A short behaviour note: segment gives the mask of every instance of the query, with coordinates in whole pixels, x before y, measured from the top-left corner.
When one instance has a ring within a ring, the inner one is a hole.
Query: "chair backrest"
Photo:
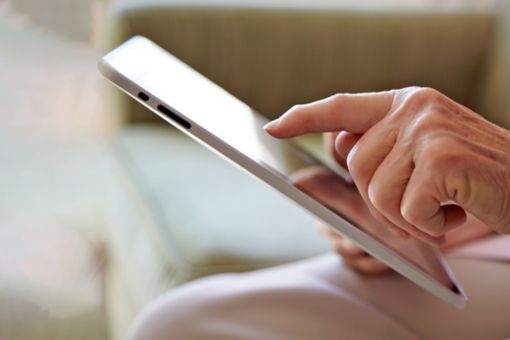
[[[496,15],[490,40],[490,46],[487,50],[483,68],[482,66],[483,73],[474,96],[476,100],[473,104],[473,108],[490,120],[510,130],[510,1],[502,0],[496,10]]]
[[[449,10],[434,8],[413,11],[392,9],[301,9],[210,6],[174,6],[168,4],[120,7],[113,11],[108,46],[112,47],[135,34],[147,36],[268,117],[275,117],[294,104],[306,102],[340,92],[371,91],[417,85],[434,87],[467,106],[484,108],[501,107],[488,104],[498,99],[494,93],[485,93],[483,99],[476,95],[482,81],[492,88],[501,81],[496,77],[486,77],[484,69],[489,67],[486,61],[495,25],[495,12],[481,9]],[[124,104],[131,121],[143,120],[148,116],[141,107]],[[496,73],[500,66],[492,66],[491,72]],[[491,112],[490,117],[499,120]],[[505,62],[498,59],[498,65]]]

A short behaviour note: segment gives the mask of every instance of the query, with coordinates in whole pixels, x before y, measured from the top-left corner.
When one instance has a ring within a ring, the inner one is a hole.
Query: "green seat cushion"
[[[325,251],[327,247],[314,228],[314,218],[294,203],[264,183],[229,163],[193,140],[169,127],[140,126],[125,130],[115,141],[115,149],[122,168],[134,184],[136,193],[142,197],[153,217],[151,225],[140,227],[151,228],[150,233],[161,257],[181,282],[206,274],[228,271],[243,271],[282,263],[312,256]]]

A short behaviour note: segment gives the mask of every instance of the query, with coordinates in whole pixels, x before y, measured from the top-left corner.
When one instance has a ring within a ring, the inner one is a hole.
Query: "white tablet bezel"
[[[139,36],[135,36],[102,58],[98,65],[100,72],[115,85],[164,120],[234,164],[265,182],[304,208],[327,224],[338,230],[341,234],[357,243],[362,249],[386,263],[399,273],[448,303],[459,308],[463,308],[468,298],[457,283],[448,266],[437,250],[436,255],[450,278],[452,285],[450,289],[440,283],[436,279],[389,248],[339,216],[322,204],[291,184],[269,167],[264,166],[245,155],[199,125],[187,116],[185,112],[178,112],[172,107],[172,103],[165,102],[137,84],[137,79],[129,79],[118,70],[112,63],[113,58],[116,62],[124,55],[129,55],[131,49],[151,49],[150,53],[164,53],[170,62],[179,62],[191,72],[197,72],[146,38]],[[158,105],[163,105],[175,114],[189,122],[191,126],[187,129],[158,110]],[[150,99],[146,102],[137,96],[141,92],[146,93]],[[123,60],[123,65],[129,64],[132,60]],[[204,81],[211,81],[204,77]],[[137,67],[134,63],[131,67]]]

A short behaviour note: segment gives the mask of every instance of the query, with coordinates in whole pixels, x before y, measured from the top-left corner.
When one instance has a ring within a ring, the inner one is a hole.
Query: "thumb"
[[[343,130],[357,134],[362,134],[379,121],[390,111],[396,91],[391,91],[354,94],[337,94],[324,99],[307,104],[295,106],[286,112],[279,118],[269,123],[264,127],[268,133],[277,138],[287,138],[296,136],[311,132],[322,132],[339,131]]]
[[[466,219],[466,211],[497,232],[507,232],[510,222],[508,211],[508,186],[498,181],[490,169],[479,167],[474,164],[464,163],[465,170],[459,170],[453,169],[444,175],[437,171],[433,175],[427,174],[423,166],[416,166],[403,195],[401,206],[402,216],[410,223],[431,236],[439,236],[452,229],[464,223]],[[449,204],[452,200],[454,204]]]

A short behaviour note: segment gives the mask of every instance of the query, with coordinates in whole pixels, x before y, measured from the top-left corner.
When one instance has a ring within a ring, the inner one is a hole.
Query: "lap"
[[[510,326],[505,312],[510,304],[510,291],[505,284],[510,278],[510,268],[507,264],[463,259],[449,259],[450,265],[470,298],[466,308],[460,311],[444,303],[409,281],[396,274],[377,277],[366,277],[353,272],[344,266],[338,256],[333,254],[289,265],[242,274],[230,274],[206,278],[184,286],[162,297],[144,312],[134,329],[133,338],[156,339],[184,338],[193,339],[226,339],[230,338],[243,339],[267,338],[274,339],[307,339],[311,338],[332,339],[341,337],[358,338],[502,338],[510,335]]]

